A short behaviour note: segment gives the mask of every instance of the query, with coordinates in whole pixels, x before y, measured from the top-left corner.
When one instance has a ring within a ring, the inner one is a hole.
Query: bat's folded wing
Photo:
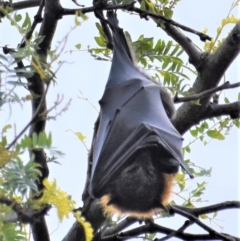
[[[160,170],[158,171],[164,172],[169,174],[178,172],[179,163],[175,158],[169,159],[169,163],[161,162],[161,150],[165,153],[164,146],[164,142],[162,141],[160,136],[161,130],[144,123],[139,126],[139,128],[132,132],[128,138],[110,155],[109,154],[111,151],[104,150],[100,156],[97,168],[97,175],[94,175],[93,179],[91,183],[90,191],[95,197],[100,196],[105,189],[111,179],[123,169],[129,162],[133,161],[137,161],[137,155],[138,151],[142,150],[147,148],[152,150],[153,154],[159,154],[159,157],[156,156],[156,159],[159,158]]]
[[[111,105],[111,110],[112,112],[114,107],[114,116],[109,118],[110,126],[105,136],[101,151],[97,160],[94,160],[95,164],[95,167],[92,174],[92,178],[90,186],[90,193],[96,197],[101,196],[106,188],[110,180],[124,168],[130,161],[137,161],[137,153],[144,148],[150,149],[153,154],[151,158],[154,158],[154,163],[157,163],[157,168],[159,172],[163,172],[168,174],[177,173],[179,164],[191,175],[191,174],[183,160],[181,152],[182,142],[183,139],[173,126],[166,114],[161,100],[159,87],[155,85],[151,84],[146,86],[142,86],[132,97],[126,99],[125,103]],[[112,115],[102,113],[102,120],[103,120]],[[108,108],[106,105],[105,107],[106,111]]]

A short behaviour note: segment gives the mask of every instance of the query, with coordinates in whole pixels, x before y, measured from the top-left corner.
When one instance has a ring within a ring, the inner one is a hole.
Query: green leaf
[[[173,11],[169,8],[164,8],[163,11],[164,11],[164,15],[168,17],[168,18],[172,18],[173,15]]]
[[[106,47],[106,42],[105,42],[103,37],[101,36],[97,37],[94,37],[95,40],[100,47]]]
[[[1,224],[1,233],[0,237],[1,241],[21,241],[26,239],[26,233],[25,233],[17,228],[17,224],[13,223],[9,223],[5,224]]]
[[[167,44],[167,45],[163,53],[165,55],[168,53],[172,45],[172,41],[169,41]]]
[[[189,154],[191,151],[190,146],[189,145],[185,147],[185,149]]]
[[[170,54],[172,56],[174,56],[177,52],[178,51],[180,46],[178,45],[176,45],[174,49]]]
[[[201,125],[200,127],[197,127],[197,131],[201,133],[205,132],[204,131],[204,129]]]
[[[177,63],[175,61],[170,68],[171,71],[174,72],[177,66]]]
[[[198,132],[196,128],[195,130],[190,130],[190,132],[193,137],[197,137],[198,136]]]
[[[37,45],[38,45],[43,42],[43,41],[45,37],[43,36],[38,36],[34,41],[33,43]]]
[[[5,125],[2,131],[2,133],[4,133],[8,131],[8,130],[12,128],[11,124],[6,124],[8,125]]]
[[[35,163],[32,158],[25,166],[22,161],[19,157],[18,160],[14,160],[9,163],[8,164],[8,165],[4,170],[2,174],[3,180],[5,181],[2,185],[10,191],[16,192],[20,192],[23,195],[30,189],[37,191],[36,180],[41,174],[40,170],[39,169],[39,165]]]
[[[132,43],[132,41],[130,33],[127,31],[125,31],[125,36],[127,40],[131,43]]]
[[[154,50],[158,52],[161,48],[161,40],[158,40],[154,48]]]
[[[178,53],[176,57],[179,57],[184,51],[182,48]]]
[[[32,138],[32,143],[33,147],[36,147],[38,144],[38,137],[36,133],[33,133]]]
[[[164,61],[164,63],[162,65],[162,69],[165,69],[168,65],[170,63],[170,59],[169,58],[165,58]]]
[[[26,15],[26,16],[24,21],[22,25],[22,28],[27,28],[28,29],[31,25],[31,20],[27,12]]]
[[[41,132],[38,137],[38,145],[42,147],[44,147],[46,143],[46,138],[47,140],[46,133],[45,132]]]
[[[230,102],[226,96],[224,99],[224,100],[226,104],[229,104]]]
[[[14,16],[14,20],[17,22],[21,21],[22,17],[22,15],[20,14],[15,13]]]
[[[212,219],[213,217],[213,219],[217,216],[218,212],[214,212]]]
[[[147,66],[147,62],[145,58],[140,58],[141,65],[142,64],[145,68]]]
[[[201,189],[205,187],[206,183],[207,182],[203,182],[201,183],[197,183],[198,188],[202,188]]]
[[[207,133],[208,136],[212,138],[220,140],[224,140],[225,138],[220,132],[215,129],[216,130],[209,130]]]
[[[199,216],[201,217],[199,218],[204,219],[209,219],[207,215],[205,214],[203,214]]]
[[[146,10],[146,6],[145,1],[141,1],[141,4],[140,9],[145,11]]]
[[[99,31],[100,35],[104,37],[105,39],[105,34],[101,25],[97,22],[98,23],[95,23],[97,28]]]
[[[240,128],[240,120],[238,119],[236,119],[233,121],[235,126],[239,128]]]
[[[202,124],[202,127],[206,129],[210,128],[209,127],[207,122],[205,120]]]
[[[79,140],[84,141],[86,139],[86,135],[85,137],[81,132],[74,132],[75,134],[79,139]]]
[[[6,136],[3,136],[1,141],[0,144],[1,147],[5,147],[7,144],[7,140]]]
[[[186,185],[186,182],[184,181],[180,182],[177,183],[180,189],[180,191],[183,191]]]
[[[81,48],[81,44],[79,43],[80,44],[76,44],[75,46],[79,51]]]
[[[157,233],[150,233],[152,234],[148,234],[148,240],[154,240],[155,236],[156,238]]]
[[[51,132],[50,132],[46,141],[46,144],[49,149],[52,145],[52,136]]]
[[[169,85],[170,83],[171,78],[170,77],[170,73],[166,72],[164,74],[164,84],[165,84]]]

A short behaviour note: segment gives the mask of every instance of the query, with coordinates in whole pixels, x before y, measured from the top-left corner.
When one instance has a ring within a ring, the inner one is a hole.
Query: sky
[[[53,135],[53,146],[65,153],[64,157],[57,159],[62,165],[50,164],[50,180],[56,179],[60,187],[69,193],[76,202],[77,206],[81,206],[81,196],[85,183],[88,153],[85,147],[70,130],[80,132],[86,136],[86,146],[90,149],[94,123],[98,115],[99,106],[98,102],[102,95],[109,71],[111,63],[106,61],[97,61],[86,51],[88,44],[92,47],[97,46],[93,38],[99,34],[95,24],[96,20],[93,14],[88,14],[89,19],[83,23],[69,34],[65,47],[60,59],[65,62],[57,73],[57,83],[51,86],[48,95],[48,108],[52,107],[59,94],[64,97],[62,105],[51,113],[52,116],[60,111],[71,100],[71,104],[67,112],[63,113],[55,120],[51,120],[47,123],[46,132],[51,131]],[[212,176],[208,178],[196,178],[188,182],[189,188],[194,188],[197,182],[207,181],[208,185],[203,197],[204,202],[195,205],[203,206],[230,200],[239,200],[239,131],[234,126],[224,141],[213,140],[206,146],[198,141],[191,145],[191,152],[188,158],[197,165],[207,169],[213,167]],[[216,29],[220,24],[222,18],[227,16],[232,1],[204,0],[181,0],[175,9],[174,20],[189,27],[201,31],[207,26],[209,30],[208,35],[216,36]],[[160,29],[156,27],[154,21],[146,21],[135,15],[118,11],[120,26],[130,33],[134,41],[142,34],[146,37],[169,39],[167,35]],[[10,113],[7,105],[2,109],[0,121],[0,129],[7,123],[16,124],[17,134],[31,117],[30,103],[26,103],[22,106],[14,104]],[[208,219],[206,223],[216,230],[240,236],[239,223],[240,213],[235,210],[228,210],[220,213],[212,223]],[[49,213],[47,220],[52,240],[61,240],[70,228],[74,220],[73,218],[65,220],[60,224],[57,218],[56,210],[52,209]],[[3,46],[7,44],[11,47],[15,47],[22,40],[16,29],[9,31],[9,26],[5,18],[0,25],[0,45]],[[67,16],[59,21],[52,46],[53,50],[58,44],[74,26],[74,16]],[[238,60],[234,62],[227,72],[227,78],[232,84],[239,81]],[[182,225],[183,219],[176,216],[174,218],[160,219],[159,224],[165,226],[178,227]],[[237,90],[228,90],[224,92],[232,102],[237,100]],[[68,8],[77,8],[70,0],[61,0],[62,6]],[[198,37],[188,33],[186,35],[201,47],[203,43],[199,42]],[[194,139],[187,133],[184,137],[184,146]],[[69,50],[75,50],[74,46],[79,43],[83,44],[81,51],[74,51],[70,54]],[[191,227],[187,232],[201,232],[195,227]],[[87,0],[78,3],[89,6]],[[94,106],[87,101],[78,97],[80,96],[87,98]],[[34,15],[37,9],[32,9],[29,13]],[[173,195],[172,199],[182,202]],[[222,36],[227,35],[228,29]],[[222,231],[220,227],[225,227]],[[190,83],[194,81],[193,77]]]

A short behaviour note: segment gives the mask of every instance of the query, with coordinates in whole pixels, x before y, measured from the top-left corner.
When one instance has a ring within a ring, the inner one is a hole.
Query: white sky
[[[51,120],[47,124],[47,131],[51,131],[53,135],[53,145],[66,154],[60,159],[61,165],[50,164],[50,179],[56,178],[59,186],[70,194],[80,207],[81,203],[81,196],[85,182],[85,175],[87,167],[87,150],[74,134],[65,130],[81,131],[87,137],[86,144],[90,149],[93,127],[98,114],[90,104],[78,98],[80,90],[86,98],[99,109],[98,100],[101,98],[108,75],[111,62],[96,61],[85,51],[71,53],[63,53],[60,59],[66,61],[57,74],[57,84],[51,88],[48,94],[48,108],[52,106],[58,94],[64,95],[63,105],[58,108],[57,113],[71,97],[71,106],[67,112],[58,117],[56,121]],[[191,146],[192,151],[189,157],[196,165],[206,168],[213,167],[212,177],[206,179],[199,178],[189,181],[188,186],[195,189],[195,182],[207,181],[208,185],[203,198],[206,202],[195,205],[203,206],[229,200],[239,200],[239,155],[238,151],[239,145],[239,132],[235,126],[224,141],[213,140],[205,147],[200,141]],[[206,0],[182,0],[175,9],[174,20],[180,23],[200,31],[206,27],[210,28],[208,34],[214,37],[222,18],[227,16],[232,1]],[[155,22],[142,20],[137,16],[132,16],[128,14],[121,14],[118,10],[120,26],[130,33],[134,42],[141,33],[146,37],[167,38],[166,34],[155,26]],[[88,45],[92,47],[96,46],[93,38],[99,34],[95,26],[96,20],[92,14],[88,14],[89,19],[69,35],[65,50],[74,50],[77,43],[82,43],[82,50],[86,49]],[[21,107],[15,103],[10,114],[8,110],[8,105],[5,105],[1,113],[0,128],[7,123],[17,124],[17,134],[31,118],[30,103]],[[210,226],[221,232],[219,226],[224,227],[223,232],[240,236],[238,210],[229,210],[220,213]],[[57,219],[55,209],[49,213],[49,224],[52,240],[61,240],[72,225],[74,219],[64,220],[60,225]],[[0,45],[3,46],[7,44],[11,47],[16,47],[21,38],[17,31],[10,28],[5,18],[0,25]],[[74,25],[74,16],[65,16],[59,22],[52,46],[53,49]],[[237,69],[237,62],[236,60],[227,73],[227,79],[232,83],[239,81],[239,73]],[[179,227],[184,223],[181,218],[160,219],[159,223],[164,226]],[[230,90],[225,92],[231,101],[237,101],[237,90]],[[62,6],[69,8],[76,6],[69,0],[62,0]],[[195,35],[187,34],[196,43],[203,46]],[[188,144],[192,139],[189,135],[185,135],[184,145]],[[79,3],[89,6],[86,0]],[[189,231],[196,230],[193,226]],[[35,14],[37,9],[30,12]],[[173,199],[177,201],[176,197],[173,194]],[[211,223],[206,220],[207,225]],[[54,115],[55,111],[50,114]]]

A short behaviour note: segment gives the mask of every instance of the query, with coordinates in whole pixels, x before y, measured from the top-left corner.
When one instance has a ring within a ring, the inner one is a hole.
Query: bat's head
[[[140,219],[145,219],[150,218],[154,215],[158,214],[166,210],[167,208],[172,191],[173,182],[175,175],[171,174],[172,175],[164,174],[167,183],[164,192],[158,198],[154,203],[150,201],[155,198],[151,195],[151,190],[148,190],[147,196],[141,200],[138,199],[134,196],[128,196],[123,193],[120,197],[116,196],[115,192],[103,196],[100,200],[100,202],[103,208],[104,212],[106,216],[110,216],[116,215],[120,217],[127,215]],[[112,198],[112,195],[115,195],[115,199]],[[142,195],[146,195],[146,193],[142,193]],[[147,209],[146,206],[150,206]]]
[[[144,218],[148,218],[162,211],[168,204],[173,184],[174,178],[178,168],[175,168],[173,173],[168,174],[160,171],[159,164],[154,163],[155,161],[159,161],[157,156],[153,157],[154,153],[151,149],[145,148],[136,152],[128,161],[128,165],[124,167],[111,178],[106,189],[105,193],[100,200],[106,214],[109,215],[117,214],[119,216],[128,215],[143,219]]]

